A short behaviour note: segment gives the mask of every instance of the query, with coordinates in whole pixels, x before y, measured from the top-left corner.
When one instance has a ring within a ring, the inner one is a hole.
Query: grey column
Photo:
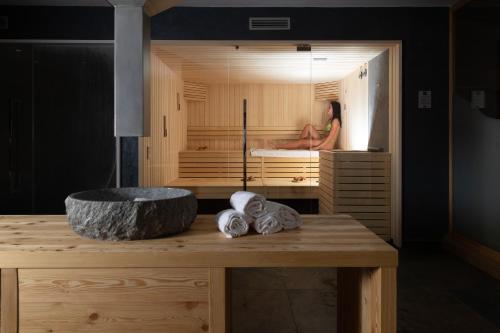
[[[119,137],[126,136],[149,136],[149,69],[150,47],[150,19],[144,11],[144,0],[110,0],[115,7],[115,127],[115,136]]]

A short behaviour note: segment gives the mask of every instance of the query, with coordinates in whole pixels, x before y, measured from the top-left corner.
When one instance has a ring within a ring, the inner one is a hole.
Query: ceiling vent
[[[249,17],[249,30],[290,30],[290,17]]]

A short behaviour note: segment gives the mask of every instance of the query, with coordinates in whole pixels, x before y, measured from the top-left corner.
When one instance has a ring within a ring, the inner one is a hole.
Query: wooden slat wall
[[[182,178],[235,178],[239,179],[243,177],[243,158],[240,152],[222,152],[184,151],[179,153],[180,167],[179,177]],[[248,176],[252,176],[256,178],[261,178],[261,158],[247,157],[247,168]]]
[[[349,214],[386,240],[391,238],[391,158],[390,153],[350,152],[327,152],[321,151],[320,155],[319,174],[319,205],[321,214],[329,214],[342,213]]]
[[[292,179],[295,177],[302,177],[305,179],[317,179],[319,176],[319,158],[278,158],[262,157],[262,170],[263,178],[272,179]]]
[[[149,137],[140,138],[140,185],[145,186],[163,186],[172,180],[178,178],[179,169],[178,152],[187,148],[187,107],[183,95],[184,83],[179,73],[173,71],[154,54],[151,54],[151,132]]]
[[[208,92],[208,85],[203,83],[188,82],[184,82],[184,94],[183,94],[186,101],[198,101],[203,102],[207,100]]]
[[[339,100],[341,91],[341,85],[339,81],[334,81],[330,82],[318,83],[314,85],[315,99],[317,101],[331,101],[335,100],[335,101]]]
[[[244,97],[248,100],[247,123],[249,129],[261,130],[266,132],[249,131],[248,142],[250,147],[259,148],[270,147],[270,140],[288,140],[297,138],[305,124],[312,123],[319,129],[323,128],[327,119],[326,108],[328,102],[318,102],[313,100],[314,92],[309,84],[210,84],[208,88],[208,97],[206,102],[194,101],[188,101],[188,150],[195,150],[203,146],[208,150],[234,150],[241,149],[241,134],[234,132],[242,129],[242,105]],[[225,130],[229,132],[220,132]]]
[[[188,150],[196,150],[200,149],[214,151],[234,151],[242,149],[242,141],[243,131],[241,127],[188,127]],[[261,128],[251,127],[247,129],[247,147],[258,148],[266,148],[270,147],[272,143],[281,140],[286,140],[295,139],[300,136],[301,130],[291,127],[277,127],[269,128],[265,127]],[[319,133],[324,133],[320,129]]]
[[[214,151],[183,151],[179,153],[180,169],[179,178],[198,178],[202,179],[213,178],[230,178],[241,179],[243,174],[243,158],[241,152],[235,151],[220,152]],[[285,181],[274,186],[282,186],[291,181],[296,177],[303,177],[304,181],[308,179],[317,179],[319,175],[319,158],[269,158],[253,157],[249,156],[247,159],[247,175],[252,176],[257,179],[261,178],[271,180],[275,179]]]

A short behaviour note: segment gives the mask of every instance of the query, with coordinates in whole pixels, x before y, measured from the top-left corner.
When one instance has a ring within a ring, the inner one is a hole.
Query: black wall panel
[[[23,6],[0,6],[0,16],[4,16],[8,18],[8,29],[0,29],[0,39],[61,39],[84,40],[114,40],[114,23],[113,18],[114,12],[112,7],[75,7]]]
[[[23,212],[27,213],[31,212],[32,204],[32,100],[31,88],[32,68],[32,49],[30,45],[18,45],[0,44],[0,181],[0,213],[9,214],[14,214]]]
[[[50,213],[64,211],[64,199],[70,193],[89,189],[113,186],[115,181],[114,167],[115,143],[113,132],[113,46],[107,45],[34,45],[33,101],[34,115],[33,129],[34,141],[33,145],[34,157],[34,213]]]

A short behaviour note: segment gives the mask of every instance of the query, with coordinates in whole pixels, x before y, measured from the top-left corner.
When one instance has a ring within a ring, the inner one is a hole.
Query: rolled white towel
[[[216,222],[220,231],[228,238],[233,238],[241,236],[247,234],[249,228],[249,224],[245,215],[233,209],[228,209],[218,213],[215,217]]]
[[[255,231],[264,235],[275,233],[281,231],[283,228],[279,220],[278,211],[273,211],[255,219],[251,224],[251,225]]]
[[[262,196],[258,194],[251,192],[243,191],[239,191],[232,194],[230,201],[231,206],[237,211],[242,213],[248,216],[253,219],[260,217],[266,214],[266,199]]]
[[[268,201],[266,203],[266,208],[269,213],[274,212],[277,219],[283,228],[283,229],[287,230],[294,229],[302,225],[302,221],[300,215],[297,211],[290,207],[276,202]]]

